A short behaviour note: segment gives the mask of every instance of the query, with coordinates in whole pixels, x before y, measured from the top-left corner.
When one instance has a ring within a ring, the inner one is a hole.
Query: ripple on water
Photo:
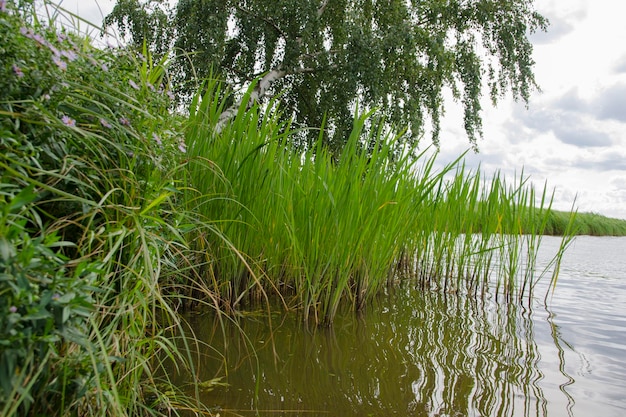
[[[221,416],[246,415],[274,416],[317,415],[342,416],[426,416],[449,415],[478,416],[626,416],[626,369],[624,365],[626,334],[626,261],[621,257],[626,251],[626,240],[609,240],[582,238],[576,242],[564,260],[556,291],[547,309],[537,301],[532,311],[516,305],[507,306],[407,288],[398,289],[376,299],[359,319],[351,312],[339,313],[333,328],[309,329],[302,327],[299,316],[276,310],[271,324],[259,317],[242,318],[240,324],[247,334],[245,339],[235,326],[212,320],[208,315],[192,318],[195,333],[213,348],[203,351],[198,368],[204,381],[220,375],[229,385],[204,393],[202,399],[208,405],[221,406]],[[558,238],[545,238],[548,255],[558,245]],[[549,284],[545,279],[538,287],[536,295]]]

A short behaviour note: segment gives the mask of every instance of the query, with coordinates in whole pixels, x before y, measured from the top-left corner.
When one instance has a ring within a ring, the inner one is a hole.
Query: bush
[[[165,62],[153,63],[151,57],[124,50],[100,50],[78,35],[55,27],[54,21],[43,24],[36,13],[37,7],[52,8],[51,3],[0,1],[0,143],[0,415],[140,415],[175,408],[175,390],[157,388],[160,380],[153,375],[152,359],[162,353],[183,358],[170,339],[164,338],[164,326],[177,325],[177,320],[162,292],[186,245],[176,226],[187,214],[175,207],[176,186],[173,173],[183,161],[185,148],[177,133],[177,120],[170,115]]]

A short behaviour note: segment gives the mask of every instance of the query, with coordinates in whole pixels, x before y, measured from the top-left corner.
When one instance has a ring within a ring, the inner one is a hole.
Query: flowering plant
[[[77,405],[99,404],[111,397],[120,416],[124,400],[133,406],[131,397],[118,398],[116,384],[141,375],[124,370],[122,363],[135,367],[129,357],[120,360],[114,353],[118,345],[102,347],[98,339],[104,331],[129,336],[128,326],[137,326],[134,337],[145,337],[146,315],[132,316],[138,304],[150,299],[150,294],[142,294],[139,301],[132,301],[132,308],[118,308],[137,287],[156,289],[161,268],[160,263],[172,240],[179,238],[167,224],[166,217],[176,215],[169,205],[175,192],[171,171],[186,157],[177,119],[170,114],[171,102],[164,60],[154,64],[147,55],[123,48],[98,49],[72,30],[58,27],[54,21],[44,24],[33,1],[0,0],[0,131],[0,409],[3,415],[84,415]],[[120,377],[104,381],[104,366],[111,370],[115,362]],[[127,390],[141,398],[146,388]],[[44,0],[43,7],[59,7]],[[151,343],[139,344],[149,351]],[[151,279],[153,284],[136,284]],[[119,311],[127,311],[131,318],[126,317]],[[109,385],[111,395],[104,393]]]

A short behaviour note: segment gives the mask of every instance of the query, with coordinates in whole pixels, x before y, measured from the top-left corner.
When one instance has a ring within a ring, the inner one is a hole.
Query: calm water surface
[[[223,416],[591,416],[626,416],[626,238],[579,237],[566,253],[556,291],[546,307],[542,301],[548,279],[538,285],[532,307],[498,304],[490,300],[479,301],[433,292],[424,293],[409,287],[399,288],[379,296],[359,318],[349,312],[339,315],[333,328],[311,330],[302,326],[299,316],[275,311],[270,322],[262,312],[247,314],[239,323],[246,336],[236,326],[214,320],[210,315],[196,315],[189,318],[198,337],[209,346],[201,349],[198,370],[203,381],[218,378],[227,384],[202,393],[202,401]],[[545,237],[541,248],[546,259],[554,253],[561,239]]]

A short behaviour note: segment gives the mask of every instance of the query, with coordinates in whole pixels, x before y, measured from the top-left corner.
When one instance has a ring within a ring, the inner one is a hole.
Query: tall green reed
[[[204,216],[220,221],[220,231],[247,256],[248,270],[220,241],[209,243],[218,253],[210,262],[213,289],[231,309],[257,294],[268,292],[281,295],[287,305],[301,308],[305,319],[320,323],[331,322],[341,302],[348,302],[358,311],[383,286],[396,280],[414,278],[419,285],[439,288],[446,292],[466,291],[482,296],[492,291],[508,300],[521,300],[532,295],[535,256],[550,208],[551,200],[544,189],[541,200],[523,175],[510,186],[498,173],[486,182],[481,171],[469,172],[462,163],[462,156],[439,170],[434,169],[436,156],[423,153],[414,158],[417,149],[402,149],[402,135],[375,125],[365,129],[370,113],[356,118],[351,136],[340,154],[332,154],[319,143],[306,150],[294,145],[298,133],[278,121],[279,107],[273,102],[263,109],[245,99],[234,120],[218,133],[215,127],[225,99],[219,83],[210,80],[207,87],[191,106],[187,135],[190,157],[200,160],[207,158],[219,166],[228,182],[206,175],[202,163],[192,168],[189,181],[210,198],[200,202],[193,196],[188,197]]]

